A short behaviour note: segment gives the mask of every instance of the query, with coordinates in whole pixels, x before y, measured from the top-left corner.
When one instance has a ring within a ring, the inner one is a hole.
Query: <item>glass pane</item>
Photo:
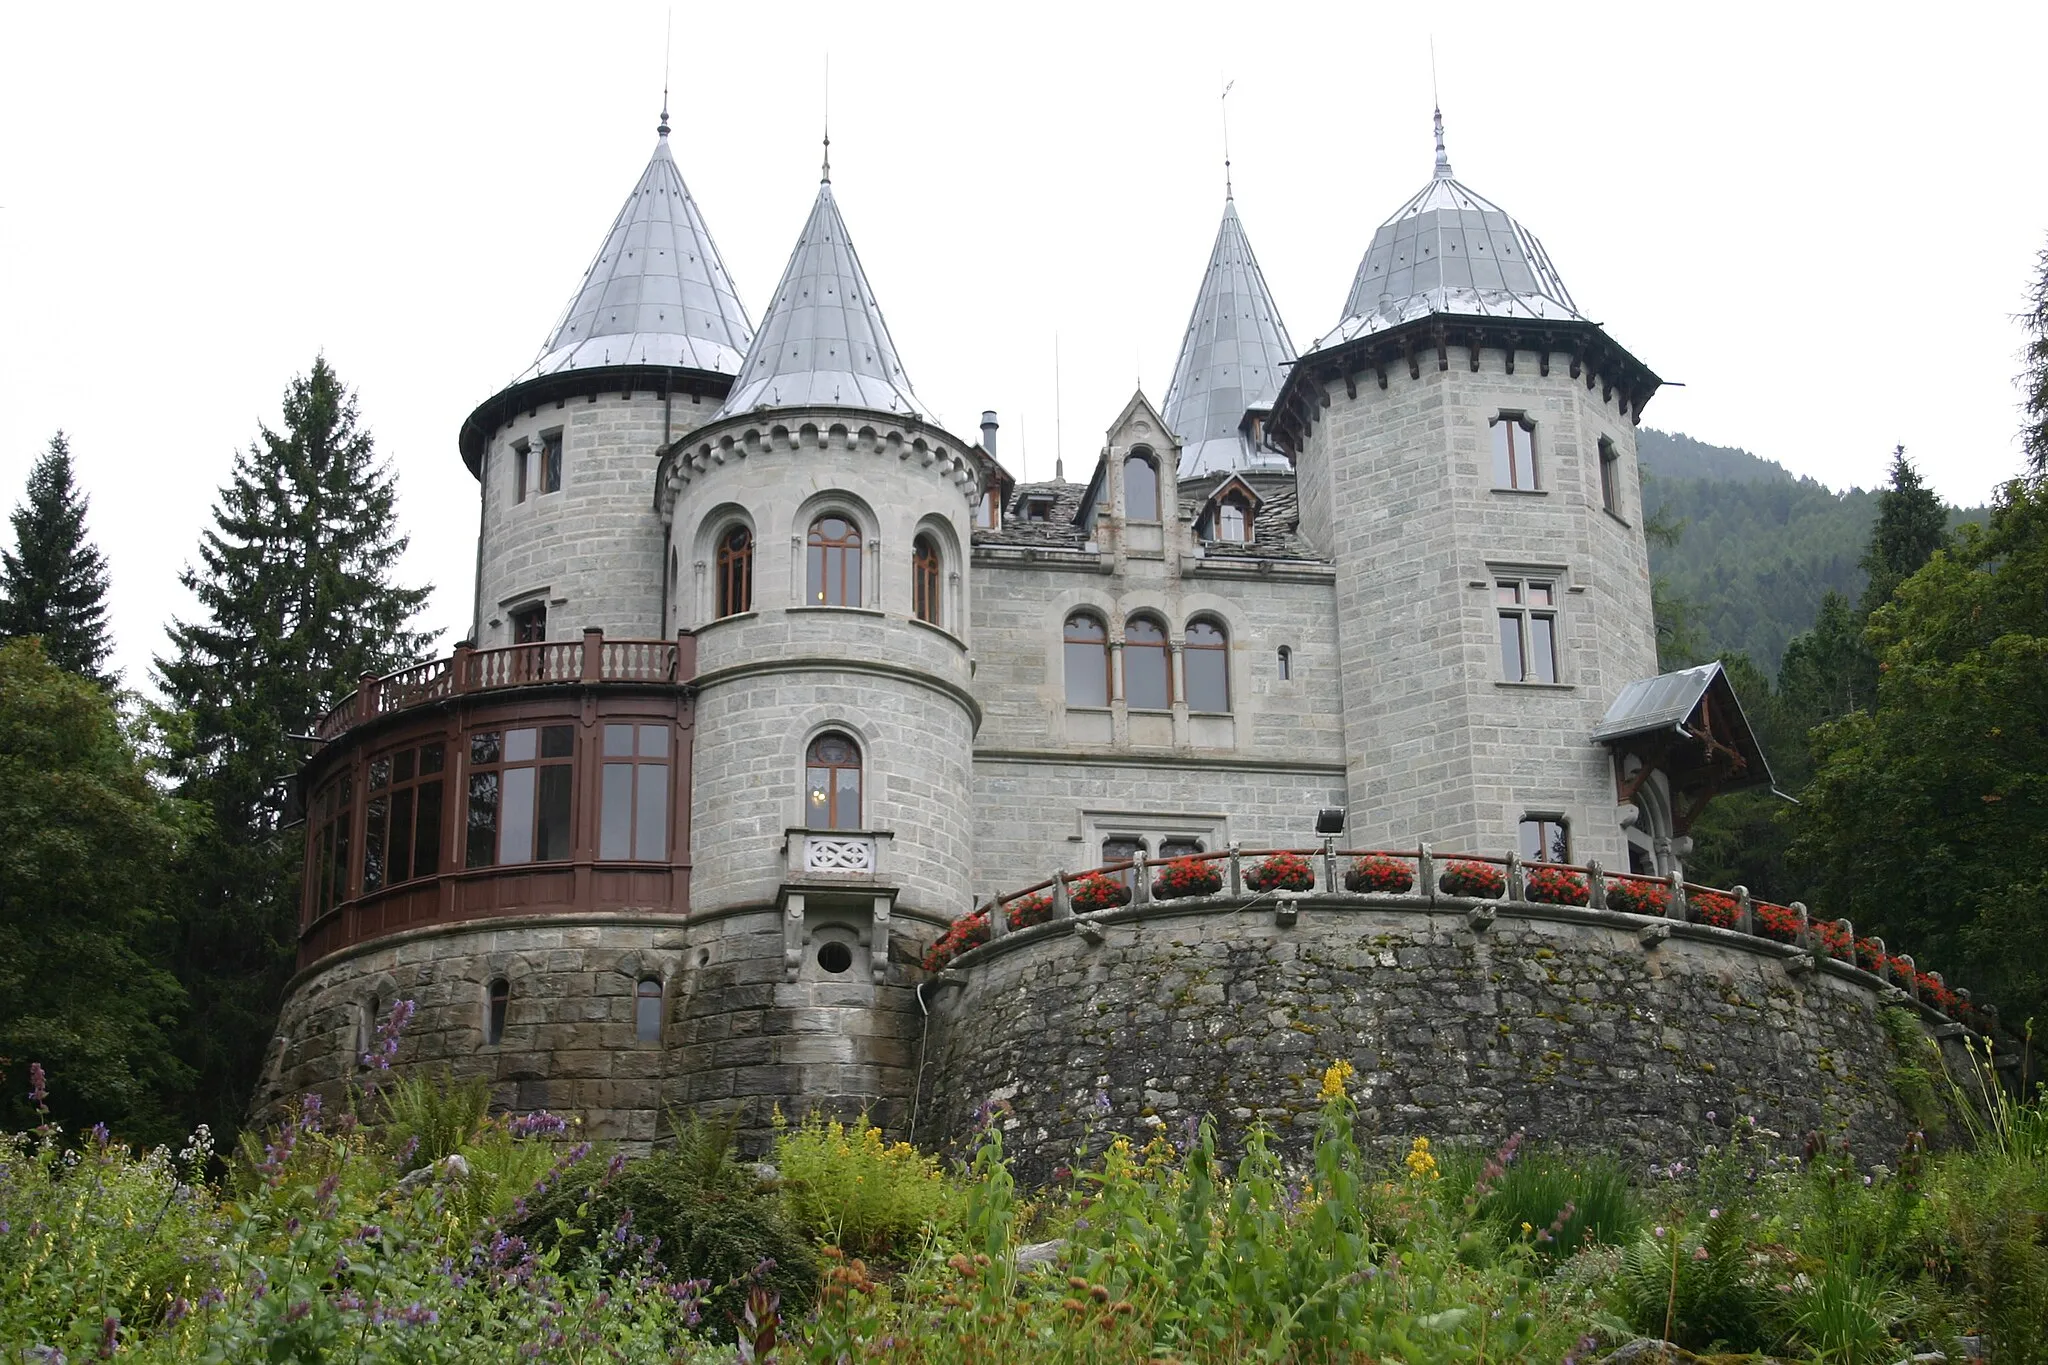
[[[1544,861],[1544,843],[1542,822],[1533,820],[1522,820],[1519,827],[1519,851],[1524,860],[1537,861]]]
[[[1157,469],[1146,458],[1134,456],[1126,460],[1124,466],[1125,496],[1125,515],[1129,520],[1154,521],[1159,520],[1159,482]]]
[[[1289,680],[1291,676],[1291,651],[1287,646],[1283,646],[1278,649],[1277,657],[1278,663],[1278,678],[1283,681]]]
[[[394,755],[393,762],[394,767],[393,780],[401,783],[410,781],[414,778],[416,753],[409,749]]]
[[[1102,642],[1107,640],[1106,626],[1098,619],[1087,614],[1077,614],[1068,618],[1064,629],[1065,637],[1068,641],[1086,642]]]
[[[1162,859],[1172,859],[1199,854],[1204,850],[1199,840],[1184,838],[1163,839],[1158,846],[1158,856]]]
[[[1553,605],[1553,585],[1548,582],[1531,581],[1528,585],[1529,604],[1540,606]]]
[[[413,877],[433,876],[439,871],[442,825],[443,784],[439,780],[421,783],[417,788],[417,806],[415,819]]]
[[[814,605],[823,604],[825,600],[824,571],[824,550],[814,545],[807,552],[807,602]]]
[[[623,860],[631,857],[633,765],[625,763],[608,763],[603,766],[602,775],[600,839],[598,857],[605,860]]]
[[[1516,443],[1515,457],[1516,487],[1531,490],[1538,488],[1533,440],[1524,434]]]
[[[522,762],[534,760],[537,752],[537,731],[532,728],[511,729],[505,733],[504,760],[508,762]]]
[[[1498,488],[1510,488],[1514,486],[1510,442],[1514,424],[1509,420],[1498,420],[1491,426],[1492,444],[1492,458],[1494,486]]]
[[[843,586],[840,605],[859,606],[862,602],[861,556],[859,549],[839,551],[843,567]]]
[[[661,1033],[662,1000],[659,983],[643,982],[636,998],[636,1036],[639,1041],[648,1042],[658,1041]]]
[[[665,725],[641,725],[639,729],[639,753],[641,757],[667,758],[669,749],[669,727]]]
[[[378,790],[388,786],[391,778],[391,760],[389,755],[372,760],[369,766],[368,786],[372,790]]]
[[[1222,630],[1212,622],[1204,621],[1195,621],[1188,626],[1186,638],[1189,646],[1208,646],[1221,647],[1227,642]]]
[[[347,899],[350,870],[351,838],[350,822],[345,811],[336,823],[333,902],[337,904]]]
[[[509,989],[503,982],[493,984],[489,1002],[487,1026],[487,1042],[495,1044],[502,1040],[508,1011]]]
[[[412,844],[415,788],[404,788],[392,794],[392,812],[387,860],[390,881],[394,883],[408,879],[412,861]]]
[[[806,827],[812,829],[829,829],[831,817],[828,784],[831,769],[813,767],[807,770],[807,783],[805,805]]]
[[[1548,827],[1550,847],[1548,860],[1557,863],[1569,863],[1568,827],[1564,822],[1549,822]]]
[[[574,726],[548,726],[541,731],[540,754],[541,758],[567,758],[573,756]]]
[[[565,763],[538,768],[539,787],[536,858],[541,861],[563,861],[571,857],[571,799],[573,766]]]
[[[1525,673],[1522,655],[1520,625],[1520,615],[1513,613],[1502,613],[1500,617],[1500,631],[1503,677],[1511,682],[1523,680]]]
[[[838,829],[856,829],[860,827],[861,817],[861,773],[858,767],[843,767],[835,770],[837,778],[837,789],[831,828]]]
[[[1126,699],[1130,707],[1142,709],[1165,709],[1169,704],[1168,654],[1163,644],[1127,644],[1124,651]]]
[[[479,732],[470,737],[471,752],[470,763],[479,766],[498,763],[501,754],[500,737],[497,732]]]
[[[364,853],[363,888],[366,893],[380,888],[384,881],[385,853],[385,828],[389,812],[389,798],[380,795],[372,798],[367,805],[367,824]]]
[[[504,771],[498,861],[506,864],[527,862],[533,859],[535,768],[515,768]]]
[[[1521,601],[1521,583],[1517,581],[1501,581],[1496,584],[1496,600],[1498,605],[1519,605]]]
[[[1219,648],[1189,648],[1183,654],[1189,705],[1192,710],[1207,712],[1226,712],[1230,709],[1227,673],[1227,652]]]
[[[1537,680],[1555,683],[1558,679],[1555,653],[1554,630],[1554,618],[1534,614],[1530,621],[1532,645],[1531,676]]]
[[[495,772],[470,774],[469,782],[465,865],[472,868],[492,865],[496,859],[500,775]]]
[[[434,743],[423,747],[419,752],[419,765],[421,774],[440,773],[444,767],[444,744]]]
[[[668,764],[639,764],[637,771],[638,796],[634,838],[634,857],[650,861],[664,861],[667,856],[666,840],[668,817]]]
[[[634,727],[629,724],[609,724],[604,727],[603,742],[603,755],[608,758],[617,757],[629,757],[633,754],[634,740]]]
[[[1065,647],[1065,676],[1066,700],[1070,706],[1108,706],[1106,650],[1102,644],[1068,643]]]

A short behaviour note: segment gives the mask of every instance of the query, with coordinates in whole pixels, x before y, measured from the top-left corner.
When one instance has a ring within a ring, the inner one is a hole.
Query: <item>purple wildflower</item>
[[[30,1088],[30,1100],[40,1113],[43,1109],[48,1095],[45,1071],[39,1062],[31,1062],[29,1066]]]

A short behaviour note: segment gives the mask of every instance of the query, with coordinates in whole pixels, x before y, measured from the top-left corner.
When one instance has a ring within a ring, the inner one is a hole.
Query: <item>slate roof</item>
[[[1018,485],[1005,511],[1001,530],[975,529],[974,545],[1082,550],[1093,537],[1091,529],[1075,524],[1088,484],[1050,481]],[[1322,562],[1299,533],[1295,479],[1291,473],[1237,471],[1263,501],[1254,519],[1252,545],[1207,543],[1207,553],[1214,557]],[[1212,491],[1229,474],[1219,473],[1179,483],[1178,507],[1182,520],[1192,520]],[[1022,512],[1027,500],[1035,495],[1053,499],[1048,521],[1027,522]]]
[[[1227,197],[1221,222],[1163,405],[1163,417],[1182,443],[1179,469],[1183,477],[1274,463],[1280,456],[1261,457],[1239,429],[1249,407],[1269,407],[1284,375],[1283,365],[1294,358],[1295,350],[1265,282],[1231,198]]]

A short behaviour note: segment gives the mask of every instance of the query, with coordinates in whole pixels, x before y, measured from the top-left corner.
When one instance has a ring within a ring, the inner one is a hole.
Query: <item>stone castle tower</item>
[[[987,1099],[1012,1103],[1036,1150],[1064,1143],[1077,1099],[1107,1094],[1119,1123],[1197,1112],[1282,1115],[1309,1035],[1395,1097],[1446,1093],[1403,1068],[1475,1078],[1434,1131],[1472,1131],[1498,1115],[1645,1142],[1643,1086],[1687,1113],[1670,1039],[1552,1103],[1565,1038],[1518,1051],[1523,1018],[1610,1026],[1713,1006],[1739,977],[1783,1017],[1699,1045],[1743,1092],[1814,1096],[1835,1085],[1770,1042],[1795,1033],[1834,1053],[1884,1046],[1854,968],[1797,977],[1783,943],[1609,906],[1609,878],[1661,891],[1681,915],[1686,826],[1713,793],[1769,781],[1768,769],[1717,666],[1658,677],[1633,428],[1661,381],[1581,311],[1533,233],[1452,175],[1438,116],[1435,173],[1373,234],[1336,327],[1297,355],[1229,194],[1163,405],[1133,394],[1084,481],[1015,482],[997,459],[995,413],[971,442],[941,427],[918,396],[824,173],[786,269],[755,329],[672,157],[665,113],[654,152],[534,366],[467,418],[458,442],[482,495],[474,626],[452,656],[364,682],[326,717],[302,777],[309,819],[300,953],[258,1103],[346,1085],[394,1000],[416,1004],[398,1063],[488,1077],[499,1105],[579,1113],[593,1135],[650,1143],[669,1112],[734,1111],[745,1141],[763,1142],[773,1110],[868,1111],[892,1131],[943,1142]],[[1333,818],[1348,849],[1379,849],[1412,872],[1410,890],[1365,894],[1343,886]],[[1450,849],[1502,868],[1500,909],[1439,889],[1433,869]],[[1267,850],[1312,851],[1315,883],[1278,900],[1244,880]],[[1525,901],[1528,863],[1576,867],[1592,904],[1567,910]],[[1592,987],[1493,958],[1521,941],[1600,963]],[[1174,902],[1152,867],[1206,868],[1217,889]]]

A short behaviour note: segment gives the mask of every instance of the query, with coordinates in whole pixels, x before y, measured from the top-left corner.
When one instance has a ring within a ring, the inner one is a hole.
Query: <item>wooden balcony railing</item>
[[[694,675],[695,641],[686,631],[672,640],[606,639],[600,630],[591,629],[578,641],[548,641],[482,650],[459,645],[450,657],[420,663],[384,676],[365,676],[357,689],[322,717],[315,728],[315,737],[327,742],[372,719],[456,696],[543,685],[623,683],[682,683]]]

